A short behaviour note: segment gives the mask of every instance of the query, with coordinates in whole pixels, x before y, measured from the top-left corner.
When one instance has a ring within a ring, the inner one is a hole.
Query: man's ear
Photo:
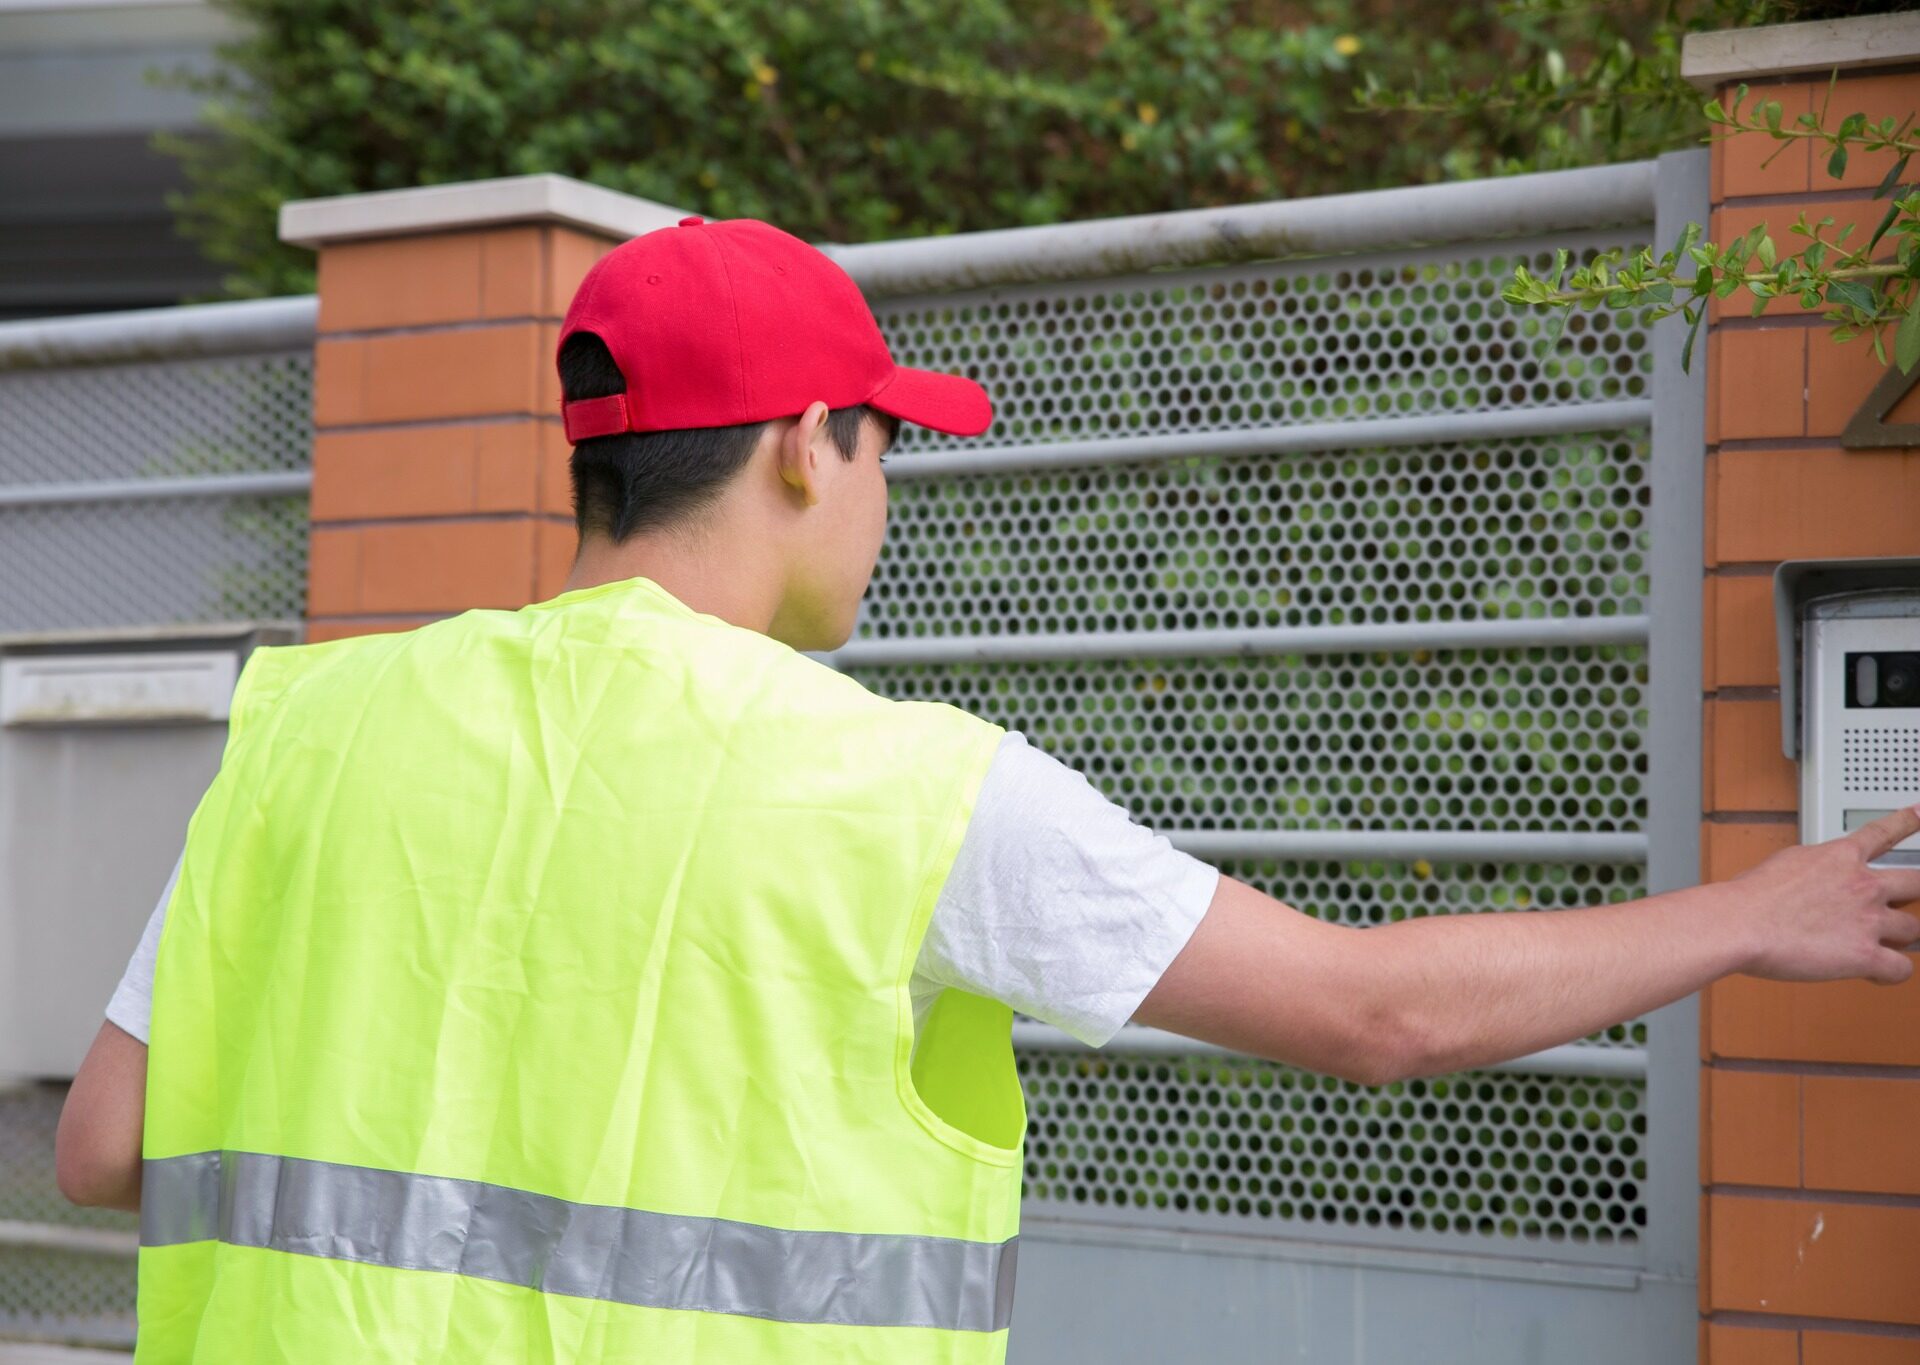
[[[820,469],[831,443],[825,426],[830,411],[823,402],[815,400],[780,434],[777,461],[782,481],[802,494],[808,507],[818,502],[820,495]]]

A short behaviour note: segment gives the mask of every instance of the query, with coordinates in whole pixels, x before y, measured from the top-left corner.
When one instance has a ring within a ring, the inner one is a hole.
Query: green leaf
[[[1920,361],[1920,291],[1917,291],[1908,306],[1899,326],[1896,338],[1895,353],[1896,362],[1904,373],[1911,371],[1916,361]]]
[[[1549,279],[1550,286],[1557,290],[1560,286],[1560,282],[1569,257],[1568,248],[1556,249],[1553,272]]]
[[[1677,262],[1683,254],[1688,253],[1702,230],[1699,224],[1690,221],[1684,224],[1679,237],[1670,254],[1671,258]]]
[[[1902,207],[1901,203],[1897,201],[1889,205],[1886,212],[1865,248],[1866,252],[1870,254],[1882,236],[1894,222]]]
[[[1705,308],[1695,304],[1690,319],[1690,325],[1683,344],[1682,357],[1682,365],[1683,373],[1690,373],[1690,357],[1701,322],[1706,312]]]
[[[1838,179],[1844,177],[1848,161],[1848,148],[1842,143],[1834,149],[1827,164],[1827,172],[1831,178]]]
[[[1910,154],[1902,154],[1883,178],[1872,197],[1876,199],[1886,196],[1898,182],[1909,162]]]
[[[1773,240],[1770,235],[1763,235],[1758,245],[1756,253],[1763,266],[1770,269],[1776,264],[1775,246]]]
[[[1877,311],[1877,302],[1873,290],[1860,282],[1851,280],[1834,280],[1827,285],[1826,296],[1829,303],[1840,304],[1871,313]]]

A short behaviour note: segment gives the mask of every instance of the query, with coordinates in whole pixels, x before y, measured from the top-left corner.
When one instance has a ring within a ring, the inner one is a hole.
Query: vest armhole
[[[936,1140],[979,1162],[1000,1168],[1021,1164],[1025,1111],[1011,1049],[1011,1009],[1004,1004],[949,990],[936,1000],[928,1018],[929,1037],[921,1040],[920,1068],[928,1083],[926,1095],[915,1081],[914,1017],[910,986],[912,971],[946,876],[956,856],[988,770],[1006,730],[989,724],[955,788],[955,796],[915,899],[896,973],[895,1079],[900,1100],[914,1120]],[[1012,1139],[1012,1145],[1000,1145],[961,1127],[936,1112],[928,1100],[929,1093],[936,1099],[963,1103],[984,1115],[984,1126]],[[957,1079],[952,1073],[963,1067],[970,1075]],[[946,1036],[934,1040],[936,1028]]]

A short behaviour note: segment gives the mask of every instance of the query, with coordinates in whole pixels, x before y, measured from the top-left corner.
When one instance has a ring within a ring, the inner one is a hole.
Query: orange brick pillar
[[[307,639],[316,641],[413,625],[475,607],[514,608],[553,594],[568,572],[576,542],[553,356],[559,321],[587,267],[616,242],[679,218],[678,210],[549,175],[298,202],[282,210],[281,237],[319,252]]]
[[[1701,1357],[1715,1365],[1888,1365],[1920,1362],[1920,978],[1894,988],[1858,982],[1789,985],[1736,975],[1711,986],[1702,998],[1701,1153]],[[1782,559],[1920,555],[1920,450],[1842,450],[1838,434],[1883,371],[1865,340],[1836,345],[1818,314],[1781,300],[1754,319],[1744,291],[1710,316],[1705,551],[1703,878],[1727,879],[1797,839],[1797,767],[1782,753],[1771,573]],[[1683,68],[1692,82],[1729,103],[1737,83],[1751,86],[1746,108],[1777,98],[1790,128],[1797,113],[1818,109],[1832,68],[1841,70],[1825,126],[1859,110],[1873,119],[1920,110],[1920,14],[1904,14],[1696,36],[1688,40]],[[1784,149],[1764,134],[1745,133],[1712,148],[1712,240],[1722,244],[1764,220],[1783,256],[1807,244],[1788,230],[1798,214],[1858,224],[1848,244],[1867,240],[1886,206],[1869,198],[1891,159],[1855,154],[1838,182],[1804,139]]]

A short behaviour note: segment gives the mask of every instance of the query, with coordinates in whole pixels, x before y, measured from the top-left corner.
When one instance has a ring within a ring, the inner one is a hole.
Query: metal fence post
[[[1680,364],[1687,323],[1677,314],[1654,325],[1654,420],[1652,438],[1651,704],[1649,717],[1648,886],[1652,893],[1695,885],[1700,881],[1705,366],[1704,327],[1685,373]],[[1654,1212],[1646,1236],[1647,1274],[1694,1282],[1698,1272],[1698,1144],[1699,998],[1696,994],[1649,1015],[1649,1203]],[[1675,243],[1684,222],[1706,224],[1709,212],[1708,151],[1671,152],[1657,159],[1655,254]]]

